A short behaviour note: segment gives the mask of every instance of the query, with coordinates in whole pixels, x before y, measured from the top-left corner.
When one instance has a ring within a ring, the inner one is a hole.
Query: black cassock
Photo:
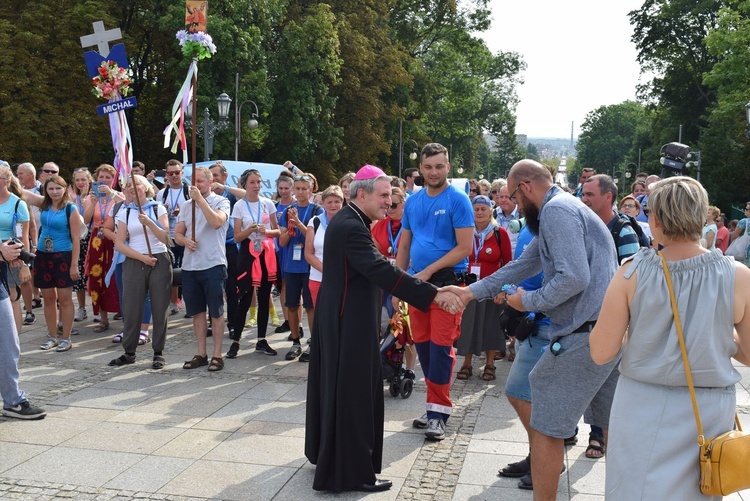
[[[426,312],[437,292],[435,286],[414,278],[389,263],[375,247],[369,230],[370,220],[351,203],[333,217],[327,229],[324,242],[323,279],[317,300],[310,356],[306,410],[305,455],[316,468],[313,489],[337,492],[351,490],[366,483],[373,484],[381,470],[384,421],[384,398],[381,361],[378,336],[382,289]]]

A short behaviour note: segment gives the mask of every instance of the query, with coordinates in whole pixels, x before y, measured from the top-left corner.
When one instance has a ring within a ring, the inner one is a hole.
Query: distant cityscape
[[[529,137],[523,134],[519,134],[516,136],[519,146],[526,149],[530,144],[535,147],[541,160],[546,160],[554,158],[563,158],[570,157],[575,158],[577,154],[575,146],[575,142],[574,138],[541,138]]]

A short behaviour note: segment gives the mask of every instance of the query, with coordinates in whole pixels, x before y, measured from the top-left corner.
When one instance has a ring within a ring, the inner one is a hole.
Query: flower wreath
[[[113,61],[103,61],[98,69],[99,75],[93,78],[92,81],[94,88],[91,92],[96,96],[108,100],[115,98],[127,96],[132,90],[130,86],[132,75],[130,69],[123,68]]]

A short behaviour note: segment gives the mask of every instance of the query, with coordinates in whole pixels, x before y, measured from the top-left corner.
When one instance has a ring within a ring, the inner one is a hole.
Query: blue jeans
[[[0,394],[3,400],[3,407],[8,408],[16,406],[27,401],[24,393],[19,387],[19,378],[18,363],[20,355],[20,347],[11,305],[10,299],[6,295],[5,299],[0,300],[0,325],[4,325],[7,327],[0,330]]]
[[[120,312],[123,312],[122,299],[123,301],[123,278],[122,263],[116,264],[115,273],[115,278],[119,296]],[[144,313],[142,319],[142,324],[151,324],[152,315],[151,306],[150,295],[146,293]]]

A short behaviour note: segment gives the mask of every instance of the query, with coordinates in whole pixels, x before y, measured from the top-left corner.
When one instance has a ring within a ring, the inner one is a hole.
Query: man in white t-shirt
[[[169,218],[169,235],[174,239],[178,216],[181,212],[182,205],[190,198],[187,184],[183,182],[183,167],[182,163],[175,159],[171,159],[165,164],[166,183],[163,189],[159,190],[156,196],[155,200],[166,207]],[[171,316],[177,313],[180,307],[179,300],[179,287],[173,287],[170,300],[169,312]],[[184,246],[177,244],[171,249],[174,256],[173,268],[181,268],[184,251]]]
[[[195,185],[190,187],[190,200],[184,203],[179,215],[174,237],[177,244],[184,246],[185,250],[182,263],[182,280],[186,314],[192,317],[197,344],[197,353],[192,360],[185,362],[183,368],[191,369],[209,364],[208,371],[217,371],[223,369],[222,344],[224,328],[224,284],[227,277],[227,266],[225,244],[230,208],[229,200],[210,191],[213,178],[209,168],[199,167],[194,169]],[[207,355],[207,321],[205,313],[207,308],[211,319],[214,346],[213,355],[209,362]],[[192,204],[196,204],[195,219],[195,229],[193,229]]]

